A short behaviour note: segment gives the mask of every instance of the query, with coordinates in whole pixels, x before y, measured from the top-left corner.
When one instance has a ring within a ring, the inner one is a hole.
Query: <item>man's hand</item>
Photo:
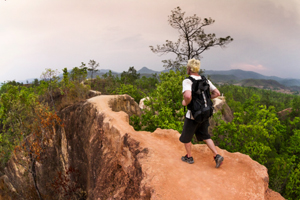
[[[218,89],[217,88],[211,92],[211,99],[213,99],[221,95],[220,94],[220,93]]]

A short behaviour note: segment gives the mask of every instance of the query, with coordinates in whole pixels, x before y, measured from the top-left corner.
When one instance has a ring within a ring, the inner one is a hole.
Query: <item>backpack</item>
[[[191,102],[187,105],[187,107],[191,112],[196,122],[201,123],[206,120],[210,118],[213,114],[213,103],[211,99],[210,91],[210,87],[208,81],[205,76],[201,76],[201,80],[196,80],[190,76],[188,77],[192,82],[192,98]]]

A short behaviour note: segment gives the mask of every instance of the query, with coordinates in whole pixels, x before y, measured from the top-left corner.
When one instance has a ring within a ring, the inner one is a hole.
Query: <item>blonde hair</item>
[[[193,58],[193,59],[188,60],[188,61],[187,67],[191,67],[190,68],[193,73],[198,73],[200,69],[200,61]]]

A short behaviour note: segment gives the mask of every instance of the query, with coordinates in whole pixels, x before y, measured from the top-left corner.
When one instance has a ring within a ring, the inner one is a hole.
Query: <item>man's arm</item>
[[[182,102],[183,107],[184,106],[187,106],[190,102],[192,98],[191,91],[190,90],[186,90],[183,94],[183,98],[184,98]]]
[[[213,99],[221,95],[220,94],[220,93],[218,89],[217,88],[215,89],[211,92],[211,99]]]

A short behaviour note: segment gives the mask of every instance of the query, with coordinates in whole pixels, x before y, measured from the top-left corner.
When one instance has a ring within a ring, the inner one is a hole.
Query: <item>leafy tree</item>
[[[97,68],[99,67],[99,63],[95,63],[97,62],[94,60],[90,60],[88,64],[89,66],[88,71],[91,71],[91,79],[93,79],[93,74],[99,70]]]
[[[90,85],[85,84],[81,81],[85,80],[87,73],[87,68],[86,68],[84,63],[83,62],[80,68],[76,67],[75,66],[72,70],[70,74],[66,68],[63,69],[63,77],[62,81],[58,83],[59,89],[59,94],[56,100],[57,109],[60,110],[71,104],[84,100],[88,97],[88,93],[90,89]]]
[[[58,75],[58,71],[57,70],[53,70],[49,68],[47,68],[45,72],[42,73],[41,78],[42,79],[46,82],[47,82],[48,88],[47,86],[48,91],[48,95],[49,95],[54,109],[55,111],[55,104],[53,95],[54,95],[53,93],[56,88],[58,80],[59,79],[57,75]]]
[[[293,130],[294,134],[290,137],[287,149],[287,152],[291,155],[295,155],[296,157],[296,161],[300,163],[300,131],[299,129],[297,130]],[[299,117],[297,120],[298,124],[300,121]]]
[[[111,70],[108,70],[110,71],[102,75],[102,77],[101,79],[98,75],[97,77],[94,84],[92,85],[92,89],[99,91],[101,91],[102,94],[115,94],[116,92],[116,90],[120,85],[121,84],[118,76],[114,76]]]
[[[154,74],[150,77],[143,76],[135,81],[135,85],[140,89],[146,94],[148,94],[152,92],[156,89],[156,83],[157,85],[159,81],[158,79],[158,75],[156,74]]]
[[[244,111],[240,113],[236,112],[234,114],[234,118],[232,122],[228,123],[221,121],[221,124],[215,128],[213,132],[214,136],[214,140],[218,143],[220,147],[232,152],[239,152],[247,154],[254,159],[262,164],[266,164],[267,159],[272,151],[276,151],[274,147],[275,142],[277,137],[281,135],[284,129],[277,117],[274,107],[267,108],[258,104],[258,97],[254,95],[244,106]]]
[[[270,178],[270,182],[269,183],[271,188],[276,191],[287,197],[288,196],[290,196],[290,194],[286,194],[286,187],[287,185],[291,185],[290,178],[292,174],[294,171],[296,164],[295,160],[295,156],[291,156],[287,154],[282,154],[274,157],[275,158],[268,159],[268,173]],[[295,186],[292,186],[293,190],[294,189],[293,187]],[[297,198],[292,198],[295,199]]]
[[[138,89],[136,85],[126,84],[128,85],[124,84],[121,84],[116,90],[116,94],[127,94],[133,98],[134,98],[134,99],[138,104],[140,100],[145,97],[145,94],[139,89]]]
[[[87,76],[87,69],[86,64],[82,62],[80,67],[75,67],[71,70],[70,77],[72,81],[74,81],[81,82],[85,80]]]
[[[62,81],[65,86],[67,87],[69,84],[69,73],[67,69],[68,68],[65,68],[61,71],[63,71],[63,77]]]
[[[297,167],[295,169],[291,174],[289,177],[289,182],[287,183],[286,190],[286,196],[287,196],[289,200],[299,199],[300,197],[300,178],[299,180],[300,174],[300,163],[298,163]]]
[[[34,85],[32,86],[39,86],[39,80],[36,78],[35,78],[32,84]]]
[[[277,112],[292,107],[292,102],[295,102],[293,107],[295,107],[300,104],[296,103],[297,96],[288,94],[285,94],[277,92],[262,89],[251,87],[244,87],[233,85],[222,85],[218,87],[220,91],[226,98],[228,104],[234,113],[236,111],[240,111],[240,105],[243,104],[254,95],[254,94],[258,96],[259,98],[260,105],[266,105],[267,107],[274,106]],[[295,111],[298,109],[294,109]]]
[[[183,124],[184,108],[181,104],[182,98],[182,82],[185,77],[186,69],[182,67],[181,71],[172,71],[165,73],[161,73],[159,76],[160,81],[157,85],[157,89],[150,93],[149,99],[144,102],[148,109],[147,108],[143,110],[144,114],[143,112],[139,122],[138,117],[134,116],[131,117],[131,123],[137,131],[140,128],[147,131],[153,131],[157,128],[170,129],[178,130],[181,133]]]
[[[23,86],[23,83],[17,82],[14,80],[12,81],[10,81],[2,83],[2,84],[0,88],[0,94],[7,92],[8,88],[10,88],[10,86],[19,86],[17,87]]]
[[[136,69],[132,66],[131,68],[130,66],[127,72],[123,71],[121,74],[121,79],[120,81],[125,84],[133,84],[136,80],[140,78],[140,74],[138,73],[137,73]]]
[[[206,34],[203,28],[216,22],[210,18],[206,18],[202,19],[195,15],[187,17],[184,16],[186,12],[182,12],[181,8],[178,7],[171,11],[172,15],[168,16],[168,21],[171,27],[179,31],[179,39],[175,42],[170,41],[166,39],[166,43],[161,46],[159,45],[155,48],[152,46],[150,46],[151,51],[155,53],[161,54],[172,53],[176,55],[176,60],[163,60],[164,67],[167,68],[179,69],[180,66],[186,64],[189,59],[195,58],[200,60],[202,53],[207,50],[214,46],[224,47],[233,40],[230,36],[223,38],[217,38],[215,34],[213,33]]]
[[[25,128],[31,123],[32,119],[32,108],[36,104],[37,96],[33,92],[31,88],[22,87],[10,85],[5,85],[6,93],[1,94],[0,103],[0,115],[2,130],[0,136],[0,144],[1,165],[8,161],[9,158],[13,149],[22,138],[22,137],[31,133]],[[22,135],[19,134],[22,133]]]

